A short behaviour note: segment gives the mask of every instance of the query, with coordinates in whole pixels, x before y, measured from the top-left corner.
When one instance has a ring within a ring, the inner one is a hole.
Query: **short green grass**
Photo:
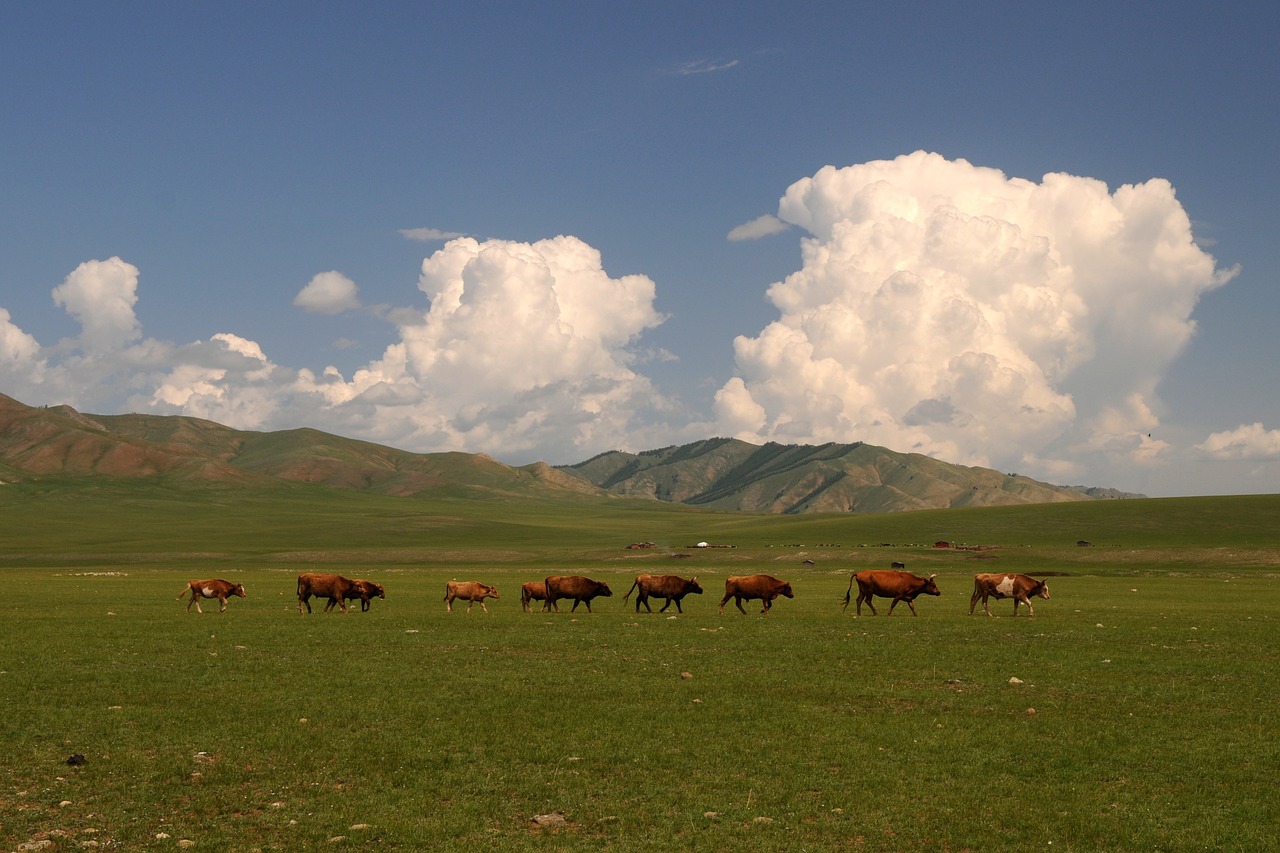
[[[10,500],[0,558],[0,744],[0,849],[42,840],[69,851],[88,841],[120,849],[174,849],[182,839],[209,850],[403,849],[798,850],[1271,850],[1280,816],[1273,793],[1280,785],[1280,584],[1271,499],[1118,503],[1095,505],[942,514],[784,519],[694,513],[622,501],[608,508],[435,504],[302,492],[305,499],[113,492],[99,505],[53,491]],[[944,594],[875,618],[841,611],[850,571],[894,560],[937,577]],[[378,580],[389,594],[367,613],[298,615],[293,575],[310,567]],[[973,572],[1004,569],[1061,570],[1034,618],[1011,618],[1011,602],[991,603],[997,618],[967,615]],[[607,579],[616,594],[576,613],[521,613],[518,586],[556,570]],[[757,571],[790,579],[798,593],[767,617],[716,612],[725,575]],[[707,593],[686,598],[683,615],[636,612],[621,598],[638,571],[698,574]],[[190,576],[243,580],[250,597],[188,614],[176,597]],[[503,598],[447,615],[442,598],[450,577],[496,583]],[[533,816],[562,813],[564,826],[536,828]],[[942,537],[988,550],[933,549]],[[665,546],[636,553],[622,545],[647,538]],[[687,551],[699,538],[739,547]]]

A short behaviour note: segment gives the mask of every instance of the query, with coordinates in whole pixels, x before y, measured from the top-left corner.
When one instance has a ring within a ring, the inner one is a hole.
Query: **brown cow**
[[[659,612],[665,612],[673,601],[676,605],[678,612],[682,613],[681,600],[686,594],[702,594],[703,590],[695,577],[686,579],[673,575],[657,575],[641,574],[636,577],[632,587],[624,597],[624,605],[633,591],[637,593],[636,610],[637,614],[642,602],[648,612],[652,612],[648,601],[649,597],[665,599],[665,603]]]
[[[759,599],[763,601],[762,615],[770,611],[773,600],[780,595],[790,598],[795,598],[790,584],[767,575],[758,574],[751,576],[731,576],[726,579],[724,596],[719,607],[719,614],[723,615],[724,605],[733,597],[737,607],[744,615],[746,612],[742,605],[743,600]]]
[[[310,601],[311,596],[329,598],[324,611],[329,612],[335,605],[340,607],[343,613],[347,613],[346,599],[359,597],[359,593],[353,592],[355,582],[338,574],[303,573],[298,575],[298,583],[297,592],[299,604],[299,610],[301,614],[305,603],[307,614],[312,612]]]
[[[611,597],[612,593],[607,583],[593,580],[582,576],[551,576],[546,578],[546,605],[558,612],[558,599],[574,599],[574,604],[571,612],[575,611],[579,603],[585,603],[589,612],[591,612],[591,600],[597,596]]]
[[[370,609],[371,599],[375,597],[385,600],[385,591],[381,585],[364,579],[352,579],[352,588],[343,594],[344,601],[349,601],[357,598],[361,599],[361,611],[366,612]]]
[[[467,600],[469,604],[467,613],[471,612],[472,607],[477,601],[481,604],[483,612],[488,613],[483,599],[490,597],[496,599],[500,597],[495,587],[476,582],[467,582],[449,581],[446,585],[446,594],[444,600],[447,605],[448,612],[452,612],[452,604],[455,599]]]
[[[861,606],[864,601],[868,604],[873,615],[878,615],[872,599],[874,595],[893,599],[888,612],[890,616],[898,601],[906,601],[914,616],[919,616],[914,606],[914,599],[921,594],[937,596],[941,594],[934,581],[936,573],[925,579],[905,571],[885,570],[867,570],[853,574],[844,602],[844,609],[847,609],[853,584],[857,582],[859,593],[856,602],[857,615],[860,616]]]
[[[1029,599],[1034,596],[1048,600],[1050,596],[1047,586],[1047,580],[1039,580],[1025,574],[1002,573],[1004,574],[976,574],[974,578],[975,586],[971,599],[970,614],[972,616],[977,603],[980,598],[987,616],[992,616],[988,604],[988,597],[994,597],[998,599],[1014,598],[1014,616],[1017,617],[1019,605],[1025,603],[1030,611],[1030,615],[1034,617],[1034,609]]]
[[[526,612],[532,612],[531,600],[543,601],[543,610],[548,609],[546,603],[547,598],[546,593],[546,585],[545,581],[540,581],[536,582],[526,582],[522,584],[522,591],[521,595],[522,609]]]
[[[198,613],[202,613],[199,598],[216,598],[220,603],[220,612],[227,610],[227,599],[231,594],[245,599],[246,595],[243,584],[237,584],[221,579],[209,579],[207,580],[191,580],[177,598],[181,599],[189,593],[191,597],[187,604],[186,610],[188,614],[192,604],[196,606]]]

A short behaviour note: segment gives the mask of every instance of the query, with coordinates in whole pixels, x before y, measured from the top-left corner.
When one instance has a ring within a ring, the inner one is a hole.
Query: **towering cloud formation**
[[[1157,179],[1111,192],[1099,180],[1049,173],[1038,184],[922,151],[845,168],[827,167],[789,187],[779,205],[778,219],[804,229],[803,268],[768,290],[781,316],[755,336],[735,340],[738,374],[716,393],[716,414],[721,431],[754,441],[813,442],[863,440],[958,461],[1065,477],[1074,472],[1054,456],[1095,452],[1139,458],[1160,452],[1161,444],[1148,436],[1157,425],[1155,385],[1195,330],[1190,315],[1199,297],[1232,277],[1194,243],[1189,220],[1167,181]]]
[[[425,313],[405,309],[394,313],[401,339],[348,383],[333,375],[313,383],[313,390],[375,428],[379,438],[418,448],[482,450],[522,455],[539,452],[563,459],[569,447],[586,453],[624,444],[636,412],[654,407],[657,398],[646,378],[632,371],[628,344],[664,319],[654,310],[655,284],[645,276],[608,277],[597,250],[576,238],[563,236],[531,243],[455,238],[423,262],[418,286],[431,302]]]

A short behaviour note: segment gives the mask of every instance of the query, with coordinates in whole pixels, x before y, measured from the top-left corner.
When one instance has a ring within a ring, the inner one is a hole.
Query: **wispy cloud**
[[[731,69],[739,65],[741,61],[737,59],[727,60],[718,60],[702,59],[684,63],[676,68],[676,73],[682,76],[688,76],[719,72]]]
[[[791,227],[774,215],[767,214],[735,227],[727,235],[728,240],[734,242],[754,240],[786,231]]]
[[[400,229],[399,233],[407,239],[419,242],[443,242],[467,235],[459,232],[446,231],[429,227]]]

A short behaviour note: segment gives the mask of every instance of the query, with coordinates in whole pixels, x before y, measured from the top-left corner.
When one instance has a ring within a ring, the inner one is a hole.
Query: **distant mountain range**
[[[822,512],[886,512],[918,509],[1136,497],[1110,490],[1055,486],[1012,474],[950,464],[928,457],[859,443],[815,446],[752,445],[738,440],[719,438],[635,454],[612,451],[574,465],[554,467],[541,463],[511,468],[483,454],[449,453],[417,454],[308,429],[262,432],[236,430],[210,421],[185,416],[85,415],[67,406],[35,408],[0,394],[0,482],[58,481],[72,483],[107,478],[148,478],[176,484],[267,488],[299,483],[401,496],[429,495],[480,499],[554,496],[605,499],[618,494],[725,510],[779,513]]]

